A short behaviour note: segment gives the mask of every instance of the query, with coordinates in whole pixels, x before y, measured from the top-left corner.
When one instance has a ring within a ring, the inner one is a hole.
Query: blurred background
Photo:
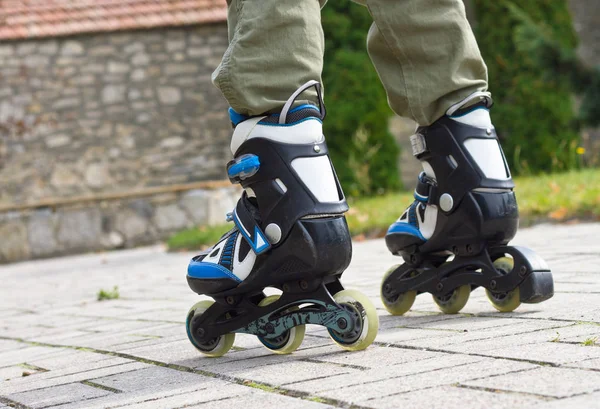
[[[165,241],[169,249],[196,249],[214,242],[225,229],[224,214],[233,208],[240,192],[225,177],[231,131],[226,102],[209,80],[227,46],[226,0],[4,0],[0,2],[0,263],[91,251],[102,251]],[[465,0],[468,16],[489,69],[490,87],[496,104],[491,113],[516,180],[523,224],[546,222],[575,222],[600,218],[600,3],[596,0]],[[324,127],[334,162],[352,208],[347,217],[355,239],[379,236],[408,204],[420,166],[411,156],[409,137],[416,124],[393,115],[365,49],[366,35],[371,22],[367,9],[345,0],[330,1],[322,14],[326,40],[325,88],[329,114]],[[360,117],[353,115],[357,110],[370,113]]]

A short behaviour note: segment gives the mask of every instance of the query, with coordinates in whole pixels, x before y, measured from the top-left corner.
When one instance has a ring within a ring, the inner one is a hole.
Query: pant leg
[[[300,86],[310,80],[320,80],[323,66],[324,42],[320,11],[320,2],[316,0],[228,0],[228,23],[230,44],[224,55],[221,63],[212,75],[213,82],[221,91],[233,109],[244,115],[258,115],[268,112],[278,112],[283,106],[290,95]],[[318,102],[313,89],[304,94],[307,101]]]
[[[476,91],[483,91],[487,89],[487,69],[466,16],[463,0],[361,0],[367,4],[374,21],[368,35],[367,45],[369,54],[386,90],[390,106],[396,114],[413,119],[420,125],[425,126],[430,124],[442,116],[449,107]]]

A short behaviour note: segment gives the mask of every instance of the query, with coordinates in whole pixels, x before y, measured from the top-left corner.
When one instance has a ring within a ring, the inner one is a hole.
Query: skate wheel
[[[391,298],[384,296],[383,291],[383,284],[392,272],[400,265],[398,264],[389,268],[383,276],[380,297],[383,304],[387,311],[391,314],[397,316],[402,315],[410,310],[415,300],[417,295],[415,291],[410,291],[403,293],[401,293]]]
[[[305,333],[305,325],[298,325],[286,331],[282,334],[276,337],[264,337],[258,336],[259,341],[269,350],[277,354],[289,354],[295,351],[303,341]],[[258,306],[265,306],[277,301],[280,297],[280,295],[272,295],[265,298],[259,302]],[[286,312],[299,310],[300,309],[296,306],[283,311]]]
[[[446,314],[455,314],[462,310],[468,301],[471,291],[471,285],[464,285],[454,289],[451,293],[445,296],[439,296],[433,295],[433,299],[441,311]]]
[[[521,305],[520,296],[520,292],[518,287],[511,291],[503,293],[493,292],[486,288],[486,292],[488,299],[494,308],[500,312],[512,312]],[[508,274],[514,269],[514,259],[506,257],[501,257],[493,262],[494,268],[504,274]]]
[[[227,353],[233,345],[235,338],[235,333],[231,333],[220,336],[204,343],[198,343],[191,335],[191,321],[194,316],[203,314],[215,301],[204,300],[197,303],[189,310],[186,321],[186,330],[188,338],[194,347],[203,354],[210,357],[220,357]]]
[[[379,325],[379,321],[376,309],[369,299],[365,295],[358,291],[352,290],[342,290],[333,296],[334,300],[341,306],[349,311],[354,318],[355,330],[347,334],[341,334],[334,330],[328,328],[329,335],[336,344],[345,350],[354,351],[364,350],[373,342],[377,334]]]

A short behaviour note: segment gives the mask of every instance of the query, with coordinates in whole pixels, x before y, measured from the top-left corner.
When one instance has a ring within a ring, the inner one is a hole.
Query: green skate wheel
[[[416,298],[416,291],[410,291],[403,293],[397,295],[392,298],[387,298],[383,293],[383,284],[390,275],[399,265],[399,263],[389,268],[384,275],[382,281],[380,296],[382,302],[387,311],[391,314],[397,316],[402,315],[410,310]]]
[[[227,353],[233,345],[235,338],[235,334],[231,333],[220,336],[203,343],[198,343],[191,335],[191,321],[194,316],[203,314],[215,301],[204,300],[197,303],[189,310],[186,321],[186,330],[188,338],[194,347],[203,354],[210,357],[220,357]]]
[[[295,351],[301,344],[304,338],[305,332],[305,325],[298,325],[286,331],[282,334],[276,337],[264,337],[258,336],[259,341],[269,350],[277,354],[289,354]],[[280,297],[280,295],[272,295],[265,298],[258,303],[259,307],[265,306],[277,301]],[[296,306],[283,311],[286,312],[299,310],[300,309]]]
[[[328,328],[328,332],[333,341],[342,348],[349,351],[357,351],[366,349],[374,340],[377,334],[379,325],[379,321],[376,309],[369,299],[365,295],[358,291],[352,290],[342,290],[333,296],[334,300],[343,308],[347,309],[354,318],[355,329],[351,332],[347,334],[342,334],[332,329]]]
[[[520,297],[520,292],[518,287],[513,290],[505,293],[493,292],[486,288],[486,292],[488,299],[494,308],[500,312],[512,312],[521,305]],[[514,269],[514,259],[507,257],[501,257],[493,262],[494,267],[503,274],[508,274]]]
[[[433,299],[441,311],[446,314],[455,314],[462,310],[468,301],[471,291],[471,285],[464,285],[454,289],[451,293],[445,296],[439,296],[433,295]]]

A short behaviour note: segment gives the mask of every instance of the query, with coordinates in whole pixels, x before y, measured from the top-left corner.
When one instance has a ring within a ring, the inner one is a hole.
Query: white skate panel
[[[271,140],[277,142],[289,144],[296,144],[321,143],[324,139],[322,126],[322,122],[315,118],[311,118],[294,125],[288,125],[284,126],[276,125],[262,125],[257,123],[265,117],[256,117],[244,121],[237,125],[234,131],[230,147],[234,155],[244,141],[254,138],[262,138]]]
[[[240,233],[236,240],[235,248],[233,254],[233,266],[232,271],[234,275],[238,277],[242,281],[247,278],[250,273],[251,272],[256,260],[256,254],[251,250],[249,251],[243,261],[240,262],[238,256],[240,251],[240,247],[241,243],[244,239]]]
[[[488,109],[478,108],[464,115],[456,117],[451,117],[452,120],[468,125],[475,127],[482,128],[492,128],[493,126],[491,120],[490,114]]]
[[[501,180],[507,180],[510,176],[507,171],[507,167],[502,154],[499,143],[496,139],[482,139],[470,138],[464,142],[465,147],[476,162],[487,178]]]
[[[311,192],[319,202],[338,202],[340,199],[338,192],[332,167],[328,157],[324,155],[310,158],[296,158],[291,163],[292,167],[305,185],[309,188]]]

